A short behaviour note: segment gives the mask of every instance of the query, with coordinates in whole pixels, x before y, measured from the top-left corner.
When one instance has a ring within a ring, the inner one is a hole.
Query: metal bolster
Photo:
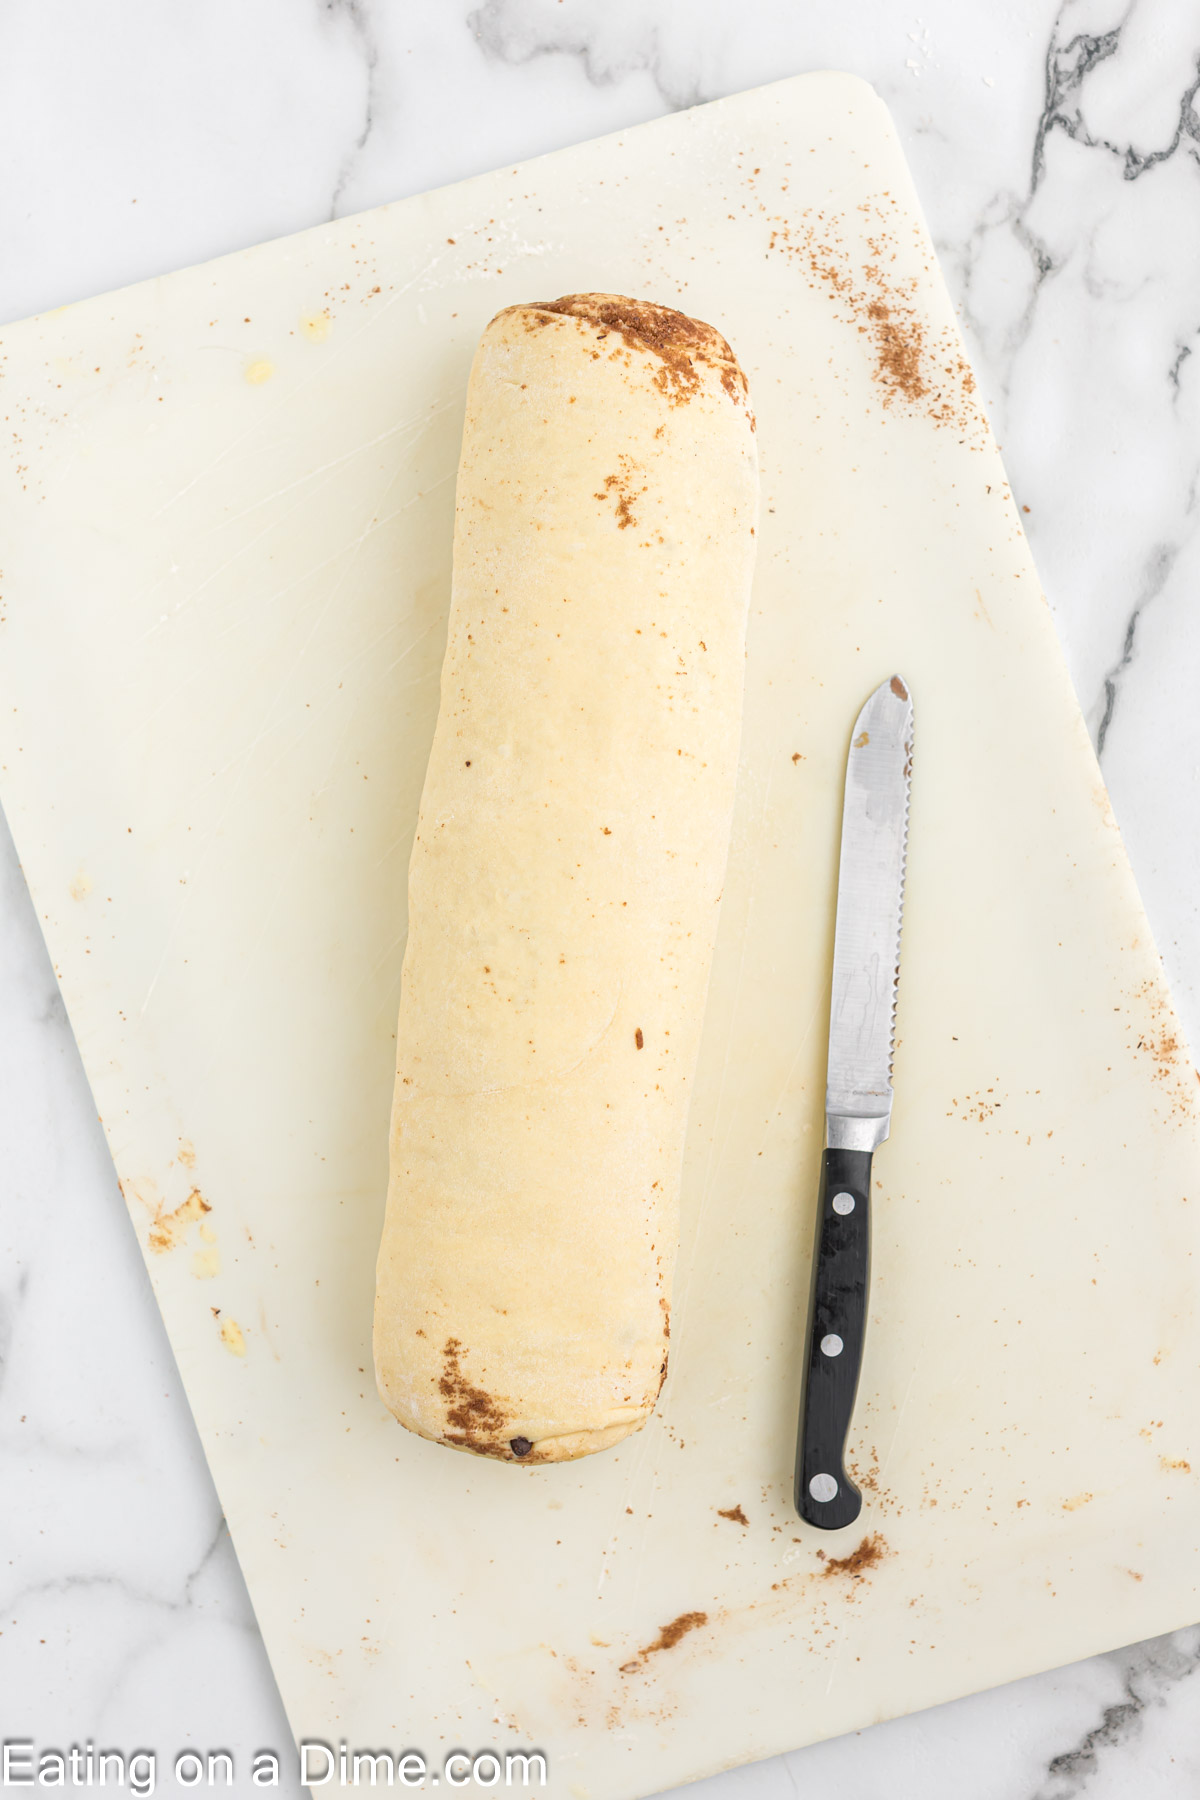
[[[826,1114],[826,1144],[828,1148],[871,1152],[887,1139],[890,1129],[890,1107],[887,1113],[879,1115]]]

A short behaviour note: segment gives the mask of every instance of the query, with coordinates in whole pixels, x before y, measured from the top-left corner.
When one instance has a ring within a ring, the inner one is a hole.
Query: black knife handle
[[[795,1508],[807,1523],[832,1531],[852,1524],[861,1511],[862,1495],[846,1473],[843,1458],[859,1378],[867,1306],[870,1254],[870,1152],[831,1148],[824,1151],[818,1212],[795,1477]]]

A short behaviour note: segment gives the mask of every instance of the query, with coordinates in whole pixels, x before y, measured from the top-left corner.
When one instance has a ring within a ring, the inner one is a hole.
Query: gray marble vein
[[[1047,1764],[1047,1779],[1031,1800],[1074,1800],[1074,1796],[1097,1793],[1101,1778],[1109,1778],[1118,1751],[1133,1752],[1146,1731],[1148,1712],[1181,1702],[1194,1706],[1195,1696],[1190,1684],[1200,1668],[1200,1628],[1191,1628],[1113,1653],[1107,1659],[1118,1672],[1122,1685],[1122,1697],[1104,1706],[1098,1721],[1071,1746],[1056,1753]]]
[[[1165,146],[1149,151],[1138,149],[1132,142],[1120,143],[1091,132],[1086,121],[1082,92],[1084,81],[1101,63],[1121,50],[1122,26],[1098,35],[1079,34],[1062,46],[1053,39],[1047,59],[1047,101],[1033,151],[1033,185],[1035,189],[1045,172],[1045,145],[1048,134],[1057,129],[1089,148],[1100,148],[1121,161],[1123,180],[1132,181],[1174,156],[1186,138],[1191,155],[1200,137],[1200,122],[1194,106],[1200,85],[1200,63],[1195,64],[1179,102],[1178,116],[1171,139]]]
[[[1137,628],[1144,609],[1162,592],[1178,558],[1179,550],[1177,545],[1156,545],[1150,553],[1141,591],[1127,622],[1120,656],[1104,676],[1103,707],[1094,733],[1097,756],[1102,759],[1106,741],[1112,722],[1122,679],[1134,660]]]
[[[352,33],[363,65],[364,87],[361,127],[339,169],[332,196],[329,213],[331,219],[340,217],[343,198],[365,151],[374,125],[375,81],[379,57],[368,0],[324,0],[326,12],[344,20]]]
[[[577,58],[589,83],[608,87],[641,72],[648,75],[664,105],[673,111],[698,104],[716,96],[705,88],[698,66],[687,54],[671,54],[664,48],[662,23],[649,8],[639,14],[594,6],[548,6],[533,0],[484,0],[484,4],[469,15],[469,25],[486,55],[518,67],[540,57],[564,56]]]

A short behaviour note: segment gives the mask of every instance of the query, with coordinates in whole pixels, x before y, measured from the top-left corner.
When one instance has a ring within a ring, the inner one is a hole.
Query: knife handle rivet
[[[812,1498],[819,1503],[827,1503],[833,1500],[838,1492],[838,1481],[829,1473],[818,1473],[811,1478],[809,1484],[809,1492]]]
[[[835,1357],[841,1354],[844,1347],[842,1338],[834,1332],[823,1337],[820,1342],[820,1350],[826,1357]]]
[[[840,1192],[833,1196],[832,1202],[833,1210],[840,1215],[847,1215],[853,1211],[855,1206],[855,1200],[853,1195],[847,1192]]]

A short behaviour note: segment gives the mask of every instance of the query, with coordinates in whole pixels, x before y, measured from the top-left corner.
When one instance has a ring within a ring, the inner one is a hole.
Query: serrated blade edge
[[[914,712],[906,681],[894,675],[875,690],[857,717],[848,754],[840,852],[826,1096],[830,1143],[846,1140],[846,1122],[857,1147],[872,1148],[887,1136],[891,1113],[895,1012],[906,862]]]

